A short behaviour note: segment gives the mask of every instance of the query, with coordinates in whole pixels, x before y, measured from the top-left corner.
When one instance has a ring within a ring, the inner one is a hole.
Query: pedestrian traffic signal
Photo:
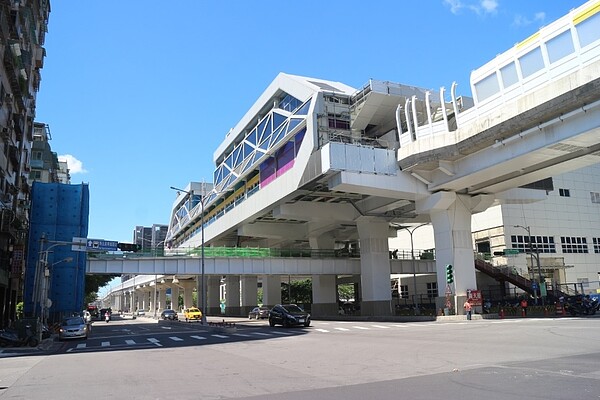
[[[120,251],[125,251],[136,252],[140,250],[141,248],[141,246],[137,244],[127,243],[118,243],[118,249],[122,250]]]
[[[446,267],[446,280],[448,284],[450,284],[454,282],[454,275],[453,266],[450,264],[449,263]]]

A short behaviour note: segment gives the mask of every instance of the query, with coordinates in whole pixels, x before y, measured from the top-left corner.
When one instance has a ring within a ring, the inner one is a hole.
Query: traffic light
[[[127,243],[118,243],[118,249],[122,250],[120,251],[125,251],[136,252],[140,250],[141,248],[141,246],[137,244]]]
[[[450,284],[454,282],[454,275],[453,266],[450,264],[449,263],[446,267],[446,280],[448,284]]]

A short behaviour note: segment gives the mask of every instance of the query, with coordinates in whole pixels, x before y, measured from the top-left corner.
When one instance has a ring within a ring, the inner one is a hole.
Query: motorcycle
[[[19,337],[19,334],[17,330],[11,329],[8,328],[0,331],[0,347],[15,346],[21,346],[28,345],[31,347],[35,347],[39,344],[39,340],[33,333],[31,329],[31,325],[27,325],[26,328],[24,337]]]
[[[591,299],[587,296],[578,295],[580,296],[573,296],[566,299],[564,307],[567,312],[572,316],[585,315],[593,315],[600,310],[600,304],[597,298]]]

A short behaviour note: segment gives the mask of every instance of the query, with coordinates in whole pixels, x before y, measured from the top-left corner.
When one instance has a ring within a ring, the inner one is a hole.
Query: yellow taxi
[[[193,307],[192,308],[184,309],[183,314],[184,312],[184,317],[186,322],[196,320],[200,321],[202,316],[202,312],[197,308]]]

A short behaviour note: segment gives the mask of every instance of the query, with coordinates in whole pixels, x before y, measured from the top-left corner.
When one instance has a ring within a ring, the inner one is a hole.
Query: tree
[[[356,299],[354,291],[354,284],[342,284],[338,285],[338,297],[340,301],[351,301]]]
[[[282,283],[282,301],[286,301],[290,303],[295,303],[308,304],[312,303],[312,283],[311,279],[292,281],[288,283]],[[291,297],[290,294],[290,286],[291,288]]]
[[[115,274],[110,275],[85,275],[85,282],[84,297],[87,304],[96,300],[98,291],[99,288],[104,286],[108,283],[114,278],[120,276]],[[88,300],[91,298],[93,300]]]

